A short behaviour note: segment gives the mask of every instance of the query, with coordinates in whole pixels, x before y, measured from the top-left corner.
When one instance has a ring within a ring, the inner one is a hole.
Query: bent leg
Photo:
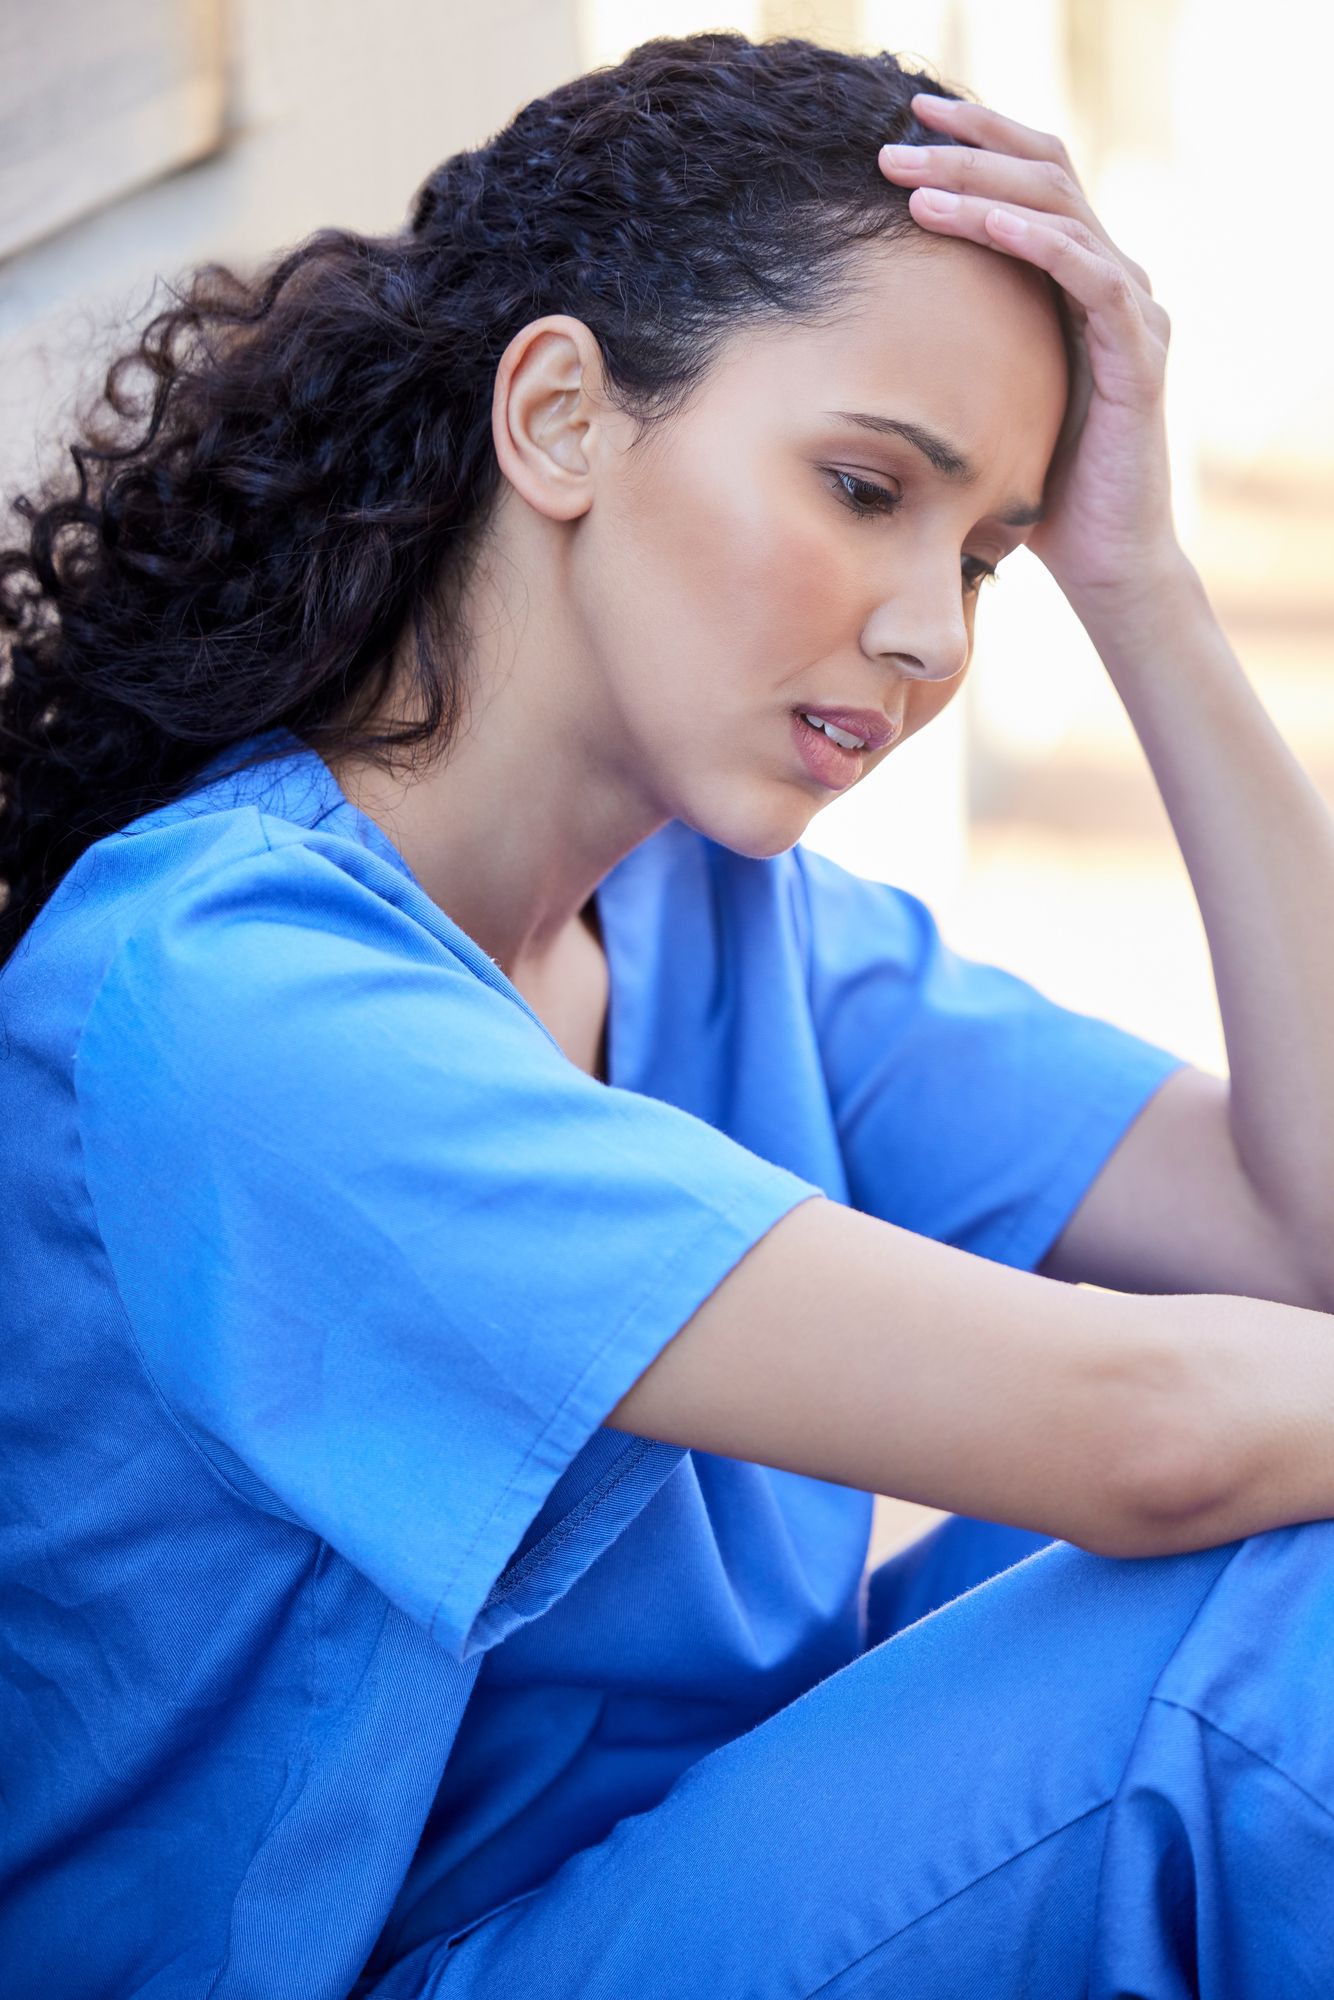
[[[1197,1991],[1208,2000],[1327,2000],[1334,1991],[1334,1523],[1324,1522],[1259,1536],[1241,1545],[1157,1683],[1111,1811],[1100,1883],[1091,1986],[1093,2000],[1143,1994],[1149,2000],[1181,2000]]]
[[[1334,1911],[1319,1908],[1334,1880],[1334,1720],[1322,1666],[1334,1642],[1334,1530],[1323,1524],[1232,1549],[1148,1562],[1108,1562],[1057,1545],[923,1620],[690,1771],[655,1811],[622,1822],[605,1842],[573,1858],[544,1889],[485,1923],[454,1947],[425,1948],[376,1987],[383,2000],[501,2000],[522,1992],[553,2000],[706,2000],[883,1997],[899,2000],[1055,2000],[1089,1993],[1175,2000],[1198,1989],[1214,2000],[1334,1991]],[[1244,1750],[1249,1814],[1267,1747],[1292,1764],[1264,1793],[1258,1848],[1218,1787],[1243,1780],[1215,1753],[1224,1742]],[[1284,1934],[1241,1952],[1226,1931],[1233,1897],[1247,1913],[1273,1906]],[[1293,1641],[1275,1652],[1257,1619],[1281,1604]],[[1160,1736],[1163,1717],[1190,1724],[1192,1755]],[[1258,1970],[1233,1975],[1228,1966],[1281,1967],[1278,1987]]]

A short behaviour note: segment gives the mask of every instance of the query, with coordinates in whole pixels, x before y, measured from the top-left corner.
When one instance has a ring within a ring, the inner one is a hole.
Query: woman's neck
[[[427,894],[500,965],[521,991],[544,982],[554,965],[573,962],[571,929],[603,877],[667,817],[633,775],[579,633],[570,630],[560,589],[535,589],[531,563],[513,604],[500,580],[523,573],[513,563],[491,560],[478,567],[464,612],[464,629],[477,635],[463,677],[465,695],[457,731],[443,755],[414,771],[388,771],[368,761],[344,761],[335,771],[345,791],[398,849]]]

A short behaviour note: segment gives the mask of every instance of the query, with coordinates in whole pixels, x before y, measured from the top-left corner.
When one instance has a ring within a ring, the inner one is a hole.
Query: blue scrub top
[[[860,1584],[871,1514],[867,1495],[602,1430],[602,1417],[748,1248],[812,1191],[1016,1267],[1038,1263],[1173,1059],[946,951],[921,904],[800,851],[764,863],[734,856],[674,824],[629,856],[598,892],[611,978],[608,1087],[573,1068],[499,970],[420,890],[401,858],[304,749],[267,742],[267,760],[213,775],[186,799],[92,848],[72,870],[0,978],[0,1271],[5,1392],[0,1410],[0,1954],[8,1994],[337,1996],[433,1934],[454,1932],[547,1878],[566,1856],[660,1799],[681,1771],[851,1659],[863,1642]]]

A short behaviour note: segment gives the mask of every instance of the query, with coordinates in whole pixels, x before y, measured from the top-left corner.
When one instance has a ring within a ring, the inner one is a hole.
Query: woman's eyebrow
[[[975,469],[964,454],[937,433],[911,422],[871,413],[836,411],[828,414],[837,421],[847,422],[882,435],[893,435],[906,441],[922,454],[937,472],[952,482],[967,484],[976,477]],[[1042,501],[1030,503],[1016,501],[997,516],[1004,525],[1015,528],[1027,528],[1043,520],[1045,510]]]
[[[966,484],[976,476],[973,466],[964,454],[937,433],[909,421],[868,413],[836,411],[829,413],[835,420],[849,423],[878,434],[898,436],[919,451],[936,471],[949,480]]]
[[[829,414],[840,424],[856,424],[860,430],[876,430],[884,438],[902,438],[947,480],[955,480],[963,487],[976,477],[971,461],[936,430],[926,430],[925,424],[912,424],[900,416],[872,416],[871,410],[830,410]],[[1035,528],[1045,511],[1040,500],[1017,500],[998,517],[1006,528]]]

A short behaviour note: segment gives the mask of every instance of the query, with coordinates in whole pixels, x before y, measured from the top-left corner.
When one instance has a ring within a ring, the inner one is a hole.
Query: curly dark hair
[[[0,622],[9,658],[0,693],[0,964],[83,849],[178,793],[217,754],[281,726],[330,756],[352,750],[388,757],[446,744],[458,704],[458,604],[467,551],[499,485],[490,429],[494,370],[508,342],[529,320],[558,311],[579,317],[597,337],[612,393],[645,422],[677,408],[735,327],[768,315],[816,315],[836,303],[855,246],[913,230],[905,192],[885,182],[875,160],[882,142],[933,140],[911,113],[912,93],[941,86],[885,54],[855,57],[791,39],[761,45],[723,34],[654,42],[531,103],[487,146],[449,158],[421,189],[408,233],[380,240],[324,230],[251,283],[216,267],[199,272],[110,369],[98,409],[71,450],[73,473],[19,505],[25,544],[0,551]],[[409,724],[371,726],[399,638],[413,631]]]

